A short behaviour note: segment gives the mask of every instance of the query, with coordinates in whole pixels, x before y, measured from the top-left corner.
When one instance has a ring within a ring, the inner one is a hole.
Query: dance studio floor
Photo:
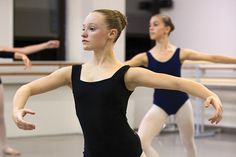
[[[39,137],[17,138],[13,138],[9,139],[9,143],[16,148],[22,151],[21,157],[82,157],[83,145],[83,137],[79,133],[74,135],[69,135],[51,136]],[[212,137],[208,137],[200,138],[196,139],[198,150],[199,157],[235,157],[236,151],[236,134],[225,134],[221,133],[216,135]],[[184,150],[182,145],[181,145],[179,137],[177,133],[169,133],[167,134],[163,134],[158,137],[154,139],[154,147],[159,150],[161,157],[184,157]]]

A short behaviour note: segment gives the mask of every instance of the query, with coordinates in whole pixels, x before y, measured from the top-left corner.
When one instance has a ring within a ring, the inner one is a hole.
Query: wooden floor
[[[21,157],[83,157],[83,136],[79,134],[69,135],[51,136],[39,137],[17,138],[8,139],[9,143],[17,149],[21,150],[22,154]],[[236,134],[229,134],[219,133],[212,137],[197,138],[196,142],[198,150],[198,157],[236,157]],[[154,146],[159,152],[162,157],[185,157],[184,149],[180,141],[179,137],[177,133],[170,133],[166,134],[162,134],[154,139]]]

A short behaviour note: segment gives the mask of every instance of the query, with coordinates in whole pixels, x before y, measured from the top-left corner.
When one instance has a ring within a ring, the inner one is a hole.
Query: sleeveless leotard
[[[140,157],[142,152],[140,140],[138,136],[130,127],[127,121],[126,115],[127,103],[132,91],[127,90],[124,80],[124,76],[130,66],[123,66],[110,78],[99,81],[91,82],[86,82],[81,80],[80,77],[82,65],[74,65],[72,68],[72,86],[75,103],[76,113],[82,128],[84,136],[84,157]]]
[[[155,89],[154,92],[154,96],[153,103],[163,109],[168,115],[174,114],[178,113],[177,112],[187,100],[189,98],[187,94],[183,92],[172,90],[159,89]],[[155,72],[160,73],[168,74],[173,76],[180,77],[181,77],[181,68],[182,64],[181,64],[179,56],[180,52],[180,48],[177,48],[174,54],[169,60],[165,62],[161,62],[155,59],[150,52],[147,52],[148,64],[148,69]]]

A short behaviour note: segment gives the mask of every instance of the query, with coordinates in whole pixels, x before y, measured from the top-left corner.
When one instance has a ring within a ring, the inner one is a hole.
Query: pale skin
[[[141,139],[144,151],[148,157],[158,157],[160,156],[156,150],[152,147],[151,143],[155,136],[159,134],[163,127],[165,123],[168,116],[166,112],[159,107],[154,104],[149,111],[145,115],[139,127],[138,133]],[[150,18],[149,30],[150,38],[155,41],[155,46],[149,50],[149,51],[155,59],[161,62],[165,62],[169,60],[174,54],[177,47],[171,44],[169,40],[169,35],[171,28],[165,25],[161,17],[159,16],[154,16]],[[187,155],[189,157],[197,157],[196,148],[194,140],[194,130],[193,113],[190,101],[187,101],[179,110],[176,114],[176,122],[178,126],[181,139],[186,149]],[[207,61],[217,63],[236,64],[236,58],[219,55],[210,55],[206,53],[193,50],[185,48],[181,48],[180,55],[180,60],[182,63],[187,60],[196,61]],[[131,59],[125,63],[132,66],[148,66],[148,59],[145,51],[135,56]],[[173,104],[165,104],[168,105],[175,105]]]
[[[93,59],[83,65],[80,79],[87,82],[92,82],[102,80],[109,78],[119,69],[124,66],[115,56],[113,49],[115,40],[117,36],[117,29],[111,29],[107,28],[103,15],[100,13],[95,12],[91,13],[85,18],[83,26],[82,41],[84,50],[93,51]],[[132,91],[137,87],[142,86],[154,88],[160,88],[182,90],[205,100],[205,105],[208,106],[212,105],[215,109],[215,111],[209,120],[213,123],[218,123],[222,117],[222,111],[221,102],[217,95],[212,92],[202,85],[198,83],[188,80],[174,77],[163,74],[158,74],[138,67],[136,68],[130,68],[127,72],[124,77],[126,88]],[[26,103],[30,96],[36,95],[50,91],[62,86],[72,86],[71,81],[71,73],[72,67],[70,66],[57,70],[51,74],[29,83],[19,88],[14,97],[13,104],[13,120],[20,129],[27,130],[32,130],[36,128],[36,125],[23,119],[28,114],[34,115],[36,113],[25,107]],[[146,157],[143,153],[141,157]]]
[[[57,40],[49,40],[49,41],[42,43],[28,46],[16,48],[12,47],[2,47],[1,46],[0,51],[6,52],[4,51],[9,51],[13,53],[14,53],[14,58],[22,60],[25,66],[25,69],[30,69],[32,65],[31,66],[31,62],[27,56],[29,54],[36,53],[40,51],[45,49],[58,48],[60,44],[61,43]],[[6,135],[6,131],[4,119],[4,100],[3,96],[4,91],[3,86],[4,85],[0,84],[0,146],[3,147],[3,153],[9,155],[20,155],[20,152],[17,150],[12,148],[7,144]]]
[[[58,48],[60,46],[60,42],[57,40],[49,40],[49,41],[38,44],[26,46],[24,47],[1,47],[0,49],[4,51],[8,51],[15,52],[24,53],[22,54],[28,55],[33,53],[37,53],[37,52],[45,49],[49,49]]]

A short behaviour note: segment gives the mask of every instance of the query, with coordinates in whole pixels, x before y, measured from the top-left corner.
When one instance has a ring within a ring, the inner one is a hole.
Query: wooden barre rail
[[[47,75],[51,73],[52,72],[38,71],[36,72],[0,72],[0,76],[26,76],[41,75]]]
[[[182,68],[185,69],[195,69],[197,68],[204,71],[207,70],[231,70],[235,71],[236,69],[236,64],[222,64],[206,63],[196,64],[188,62],[189,63],[184,63]]]
[[[14,71],[9,71],[3,70],[5,71],[0,71],[0,76],[32,76],[47,75],[54,71],[53,70],[49,71],[36,70],[22,71],[24,70]],[[56,69],[58,69],[62,67],[69,66],[76,64],[80,64],[82,63],[74,62],[56,61],[33,61],[32,64],[33,66],[38,67],[56,67]],[[6,62],[0,63],[0,68],[3,67],[3,68],[8,67],[24,67],[24,64],[21,62],[15,61],[17,62]]]
[[[189,62],[184,63],[183,70],[194,69],[198,68],[202,71],[208,70],[226,70],[224,69],[231,70],[236,70],[236,64],[213,64],[209,62],[193,62],[187,61]],[[48,70],[44,70],[40,69],[42,70],[35,70],[25,71],[21,70],[17,71],[9,71],[3,70],[5,71],[0,71],[0,76],[8,76],[6,77],[13,76],[38,76],[47,75],[53,72],[56,69]],[[201,82],[202,84],[217,85],[222,85],[224,84],[236,86],[236,78],[215,78],[217,77],[211,78],[205,78],[199,77],[201,78],[191,77],[192,78],[185,77],[188,79]],[[80,64],[82,63],[75,62],[55,61],[33,61],[32,64],[36,67],[54,67],[57,69],[62,68],[60,67],[70,66],[74,64]],[[22,67],[25,65],[21,62],[16,61],[18,62],[14,62],[0,63],[0,68],[3,67],[3,68],[8,67]]]
[[[73,62],[57,61],[33,61],[32,64],[34,66],[56,66],[60,67],[69,66],[75,64],[82,64],[78,62]],[[17,62],[19,61],[15,62],[6,62],[0,63],[0,67],[4,67],[8,66],[12,67],[23,66],[25,65],[21,62]]]
[[[204,85],[208,86],[223,87],[236,87],[236,78],[229,78],[231,79],[227,78],[200,78],[198,81]],[[194,80],[192,81],[197,81],[196,78],[190,78],[184,77],[187,79]]]
[[[198,67],[202,69],[231,69],[236,70],[236,64],[217,64],[209,62],[199,61],[186,61],[185,63],[184,61],[183,68],[185,69],[194,68]],[[73,65],[74,64],[82,64],[81,62],[77,62],[63,61],[32,61],[32,65],[37,66],[60,66],[60,67]],[[24,66],[23,62],[15,61],[13,62],[2,62],[0,63],[0,67],[8,66],[12,67],[17,66]]]
[[[202,78],[198,81],[201,83],[205,85],[212,86],[229,86],[236,87],[236,78],[234,79],[233,77],[232,79],[226,78],[228,79],[224,78]],[[4,72],[0,74],[2,76],[15,76],[13,77],[18,76],[39,76],[48,75],[52,72],[43,72],[37,71],[39,72]],[[183,78],[189,79],[191,80],[196,81],[196,78],[191,78],[185,77]]]

